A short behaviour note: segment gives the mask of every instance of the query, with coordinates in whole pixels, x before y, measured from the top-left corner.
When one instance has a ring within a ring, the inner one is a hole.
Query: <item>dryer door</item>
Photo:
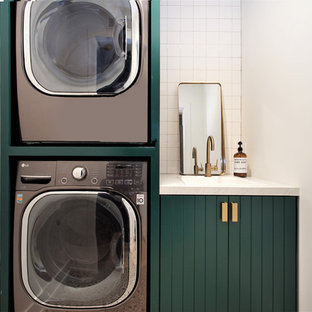
[[[96,0],[34,0],[26,3],[24,15],[24,59],[27,76],[34,86],[45,93],[53,95],[114,95],[126,90],[134,81],[139,71],[140,51],[140,19],[139,8],[135,0],[110,0],[106,1]]]
[[[69,308],[86,308],[107,307],[119,304],[128,297],[134,288],[137,280],[138,240],[138,220],[133,206],[124,198],[114,193],[104,192],[68,192],[46,192],[33,199],[25,209],[22,222],[22,235],[21,254],[22,276],[25,288],[33,299],[47,306]]]

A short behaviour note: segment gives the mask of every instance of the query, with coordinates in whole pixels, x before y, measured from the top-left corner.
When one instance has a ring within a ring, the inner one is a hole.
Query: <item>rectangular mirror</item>
[[[181,82],[178,88],[179,110],[180,153],[180,173],[190,175],[219,175],[225,173],[224,142],[223,124],[222,101],[222,91],[220,83],[191,83]]]

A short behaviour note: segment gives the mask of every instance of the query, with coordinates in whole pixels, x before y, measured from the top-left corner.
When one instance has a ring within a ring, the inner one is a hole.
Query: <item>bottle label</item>
[[[247,158],[234,158],[234,173],[246,173],[247,175]]]

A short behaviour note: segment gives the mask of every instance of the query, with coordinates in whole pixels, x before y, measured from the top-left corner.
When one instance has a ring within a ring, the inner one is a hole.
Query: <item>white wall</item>
[[[312,134],[312,0],[292,0],[270,1],[242,0],[242,82],[243,138],[246,142],[250,169],[253,176],[269,179],[300,186],[301,190],[299,209],[299,303],[300,311],[312,311],[312,162],[312,146],[311,142]]]
[[[227,171],[232,172],[232,165],[231,161],[241,135],[241,41],[240,0],[160,0],[160,12],[161,16],[160,23],[161,30],[160,37],[160,52],[161,56],[160,63],[160,167],[161,173],[179,173],[178,106],[177,88],[180,81],[212,82],[221,82],[223,89],[223,95],[225,115],[225,143],[227,166]]]

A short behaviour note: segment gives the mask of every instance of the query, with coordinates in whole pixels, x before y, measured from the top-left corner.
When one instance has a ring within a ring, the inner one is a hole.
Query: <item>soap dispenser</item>
[[[238,148],[238,152],[234,154],[234,176],[243,177],[247,177],[247,156],[244,152],[243,154],[243,148],[241,147],[243,143],[241,141],[239,142],[238,143],[239,147]]]

